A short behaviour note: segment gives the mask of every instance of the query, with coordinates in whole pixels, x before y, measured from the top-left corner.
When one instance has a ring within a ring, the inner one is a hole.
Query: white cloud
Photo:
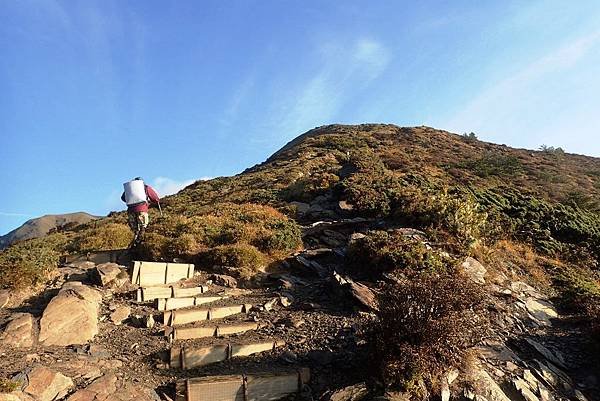
[[[192,184],[198,180],[192,179],[180,181],[165,177],[160,176],[155,178],[150,184],[158,193],[162,197],[175,194],[187,186]],[[211,179],[208,177],[204,177],[199,179],[202,180]]]
[[[320,69],[306,80],[300,82],[297,86],[292,88],[286,87],[283,93],[277,95],[274,107],[270,114],[273,118],[272,125],[276,126],[278,132],[283,132],[289,135],[294,135],[312,127],[326,123],[335,117],[336,113],[343,107],[346,102],[355,97],[356,92],[366,89],[371,82],[381,76],[388,66],[391,60],[391,52],[380,42],[370,38],[359,38],[349,46],[345,43],[336,42],[321,43],[318,49],[318,53],[321,57],[321,64]]]
[[[507,130],[523,129],[527,120],[532,116],[536,115],[542,106],[549,104],[548,89],[551,85],[560,84],[565,81],[564,76],[556,75],[561,73],[568,72],[572,78],[574,74],[572,70],[582,59],[591,54],[591,50],[600,43],[600,29],[575,39],[555,49],[544,56],[532,62],[519,71],[492,85],[483,91],[447,122],[442,122],[441,126],[458,132],[479,130],[491,127],[498,131]],[[566,95],[566,92],[552,94],[555,101]],[[564,86],[561,88],[567,91],[573,91],[574,87]]]
[[[0,211],[0,216],[15,217],[34,217],[34,215],[29,214],[25,213],[21,213],[7,212]]]

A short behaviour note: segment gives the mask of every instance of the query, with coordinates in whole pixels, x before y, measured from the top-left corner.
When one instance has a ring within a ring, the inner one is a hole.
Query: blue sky
[[[84,210],[98,215],[123,208],[118,198],[124,181],[139,174],[165,194],[197,178],[231,175],[260,162],[297,135],[316,126],[332,123],[383,122],[409,126],[424,124],[460,133],[474,131],[483,139],[518,147],[561,146],[571,152],[600,156],[600,3],[596,1],[425,1],[221,1],[82,1],[25,0],[0,2],[0,28],[0,235],[38,215]]]

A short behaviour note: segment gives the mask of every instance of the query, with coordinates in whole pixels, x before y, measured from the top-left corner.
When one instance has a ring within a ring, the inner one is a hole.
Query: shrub
[[[398,270],[408,273],[427,271],[440,271],[445,269],[447,265],[451,264],[450,259],[442,256],[438,253],[428,248],[421,241],[407,237],[398,231],[369,231],[365,237],[354,241],[350,244],[347,257],[348,267],[358,275],[367,276],[376,276],[382,273]]]
[[[21,383],[19,382],[4,378],[0,378],[0,394],[3,393],[10,393],[17,390],[21,387]]]
[[[94,251],[109,250],[126,248],[133,239],[133,234],[130,228],[125,224],[109,222],[93,228],[80,232],[75,238],[70,249],[76,252],[82,253]]]
[[[491,176],[513,176],[519,173],[524,169],[519,159],[515,156],[492,153],[488,153],[478,159],[470,160],[457,164],[458,167],[470,170],[478,176],[483,178]]]
[[[33,285],[36,285],[45,281],[49,272],[56,268],[67,243],[67,236],[60,233],[55,233],[45,237],[23,241],[14,244],[0,252],[0,287],[17,288],[22,288]]]
[[[234,269],[230,272],[242,279],[249,279],[266,267],[268,260],[265,255],[261,253],[258,249],[251,245],[245,244],[237,244],[233,245],[226,245],[218,246],[202,252],[198,253],[198,261],[200,265],[213,266],[224,266]]]
[[[397,387],[405,390],[416,390],[412,386],[420,382],[434,386],[442,372],[453,367],[460,367],[468,349],[481,340],[486,332],[487,323],[484,311],[484,295],[480,287],[461,276],[449,274],[438,275],[430,274],[423,274],[401,284],[390,285],[380,295],[379,304],[381,309],[378,313],[378,321],[373,334],[373,355],[381,377],[385,384],[392,388]]]

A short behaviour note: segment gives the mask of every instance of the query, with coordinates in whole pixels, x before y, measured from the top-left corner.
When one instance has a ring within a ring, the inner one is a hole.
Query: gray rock
[[[236,279],[233,277],[229,275],[219,274],[213,274],[210,278],[216,285],[233,288],[237,288],[238,283]]]
[[[97,283],[105,287],[117,279],[122,271],[120,266],[115,263],[102,263],[104,264],[97,265],[94,272]]]
[[[467,257],[461,266],[465,274],[474,282],[480,284],[485,284],[485,276],[488,270],[484,266],[475,259],[471,257]]]
[[[123,323],[129,316],[131,312],[131,308],[127,306],[121,305],[122,306],[117,306],[114,311],[110,314],[110,318],[112,322],[116,325],[119,325]]]
[[[7,306],[10,300],[10,292],[7,290],[0,290],[0,309],[1,309]]]

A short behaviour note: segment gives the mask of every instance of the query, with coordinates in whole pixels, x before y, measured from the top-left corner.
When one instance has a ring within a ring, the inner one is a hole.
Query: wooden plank
[[[179,281],[179,280],[193,277],[194,269],[194,265],[192,264],[169,263],[159,262],[135,261],[134,264],[134,273],[132,277],[132,282],[141,286],[153,286],[162,285]]]
[[[258,330],[258,323],[252,322],[242,322],[244,323],[239,323],[228,325],[221,325],[217,327],[217,331],[216,335],[219,336],[234,334],[245,332],[251,330]]]
[[[193,306],[201,305],[213,302],[220,300],[225,299],[225,297],[215,296],[206,296],[202,297],[178,298],[157,299],[157,309],[160,311],[166,311],[178,309]]]
[[[189,379],[187,380],[188,392],[187,396],[189,401],[244,401],[244,381],[242,376],[235,376],[214,376],[210,377]]]
[[[182,340],[198,338],[211,337],[215,336],[217,328],[216,326],[209,326],[205,327],[195,327],[175,328],[173,332],[173,340]]]
[[[246,310],[244,305],[236,305],[232,306],[228,306],[209,308],[209,319],[211,320],[218,319],[237,314],[242,313]]]
[[[193,349],[189,348],[184,348],[182,357],[185,362],[185,369],[189,369],[227,360],[229,345],[214,345],[216,346],[205,347]]]
[[[180,310],[173,310],[170,321],[170,325],[181,325],[189,323],[207,320],[209,319],[209,309],[184,309]]]
[[[197,287],[187,288],[173,288],[173,293],[172,297],[177,298],[194,297],[203,294],[207,289],[205,286],[201,285]]]
[[[266,342],[262,342],[247,344],[230,344],[230,356],[233,357],[248,356],[257,353],[273,350],[279,343],[271,341]]]
[[[236,375],[224,376],[212,376],[188,379],[177,383],[177,401],[189,400],[194,401],[275,401],[300,391],[303,384],[308,382],[310,375],[308,369],[302,369],[298,372],[282,373],[270,373],[241,376]],[[180,398],[179,391],[185,388],[187,398]]]

